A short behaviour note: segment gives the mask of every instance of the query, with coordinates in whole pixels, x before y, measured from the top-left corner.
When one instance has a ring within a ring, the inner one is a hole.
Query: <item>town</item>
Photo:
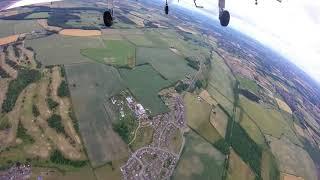
[[[173,173],[173,172],[178,161],[184,144],[183,133],[186,127],[184,113],[183,99],[181,98],[179,94],[171,94],[172,96],[168,99],[169,101],[170,112],[158,115],[152,118],[151,120],[140,115],[138,110],[135,111],[137,115],[139,115],[139,120],[143,122],[146,126],[147,122],[154,130],[153,138],[152,143],[133,152],[130,157],[126,164],[121,167],[124,179],[132,180],[139,179],[157,179],[158,177],[161,179],[169,179]],[[182,141],[178,143],[174,142],[177,138],[176,136],[180,136]],[[172,145],[176,145],[178,146],[172,149]]]

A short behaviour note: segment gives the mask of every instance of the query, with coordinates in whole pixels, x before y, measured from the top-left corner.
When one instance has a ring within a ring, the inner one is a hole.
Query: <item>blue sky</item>
[[[317,81],[320,82],[320,0],[283,0],[281,4],[275,0],[258,0],[258,5],[255,5],[254,0],[226,0],[226,7],[231,14],[231,19],[229,27],[240,31],[272,48],[286,57],[306,72]],[[194,7],[193,0],[181,0],[178,4],[178,0],[169,0],[169,3],[180,5],[193,11],[198,11],[210,17],[217,19],[218,13],[218,0],[197,0],[198,5],[204,6],[204,9],[198,9]],[[13,7],[30,4],[36,2],[47,2],[51,0],[22,0],[11,7]]]
[[[230,27],[240,31],[274,49],[286,57],[291,61],[301,68],[317,81],[320,82],[320,0],[283,0],[281,4],[275,0],[258,0],[258,5],[255,5],[254,0],[226,0],[226,9],[230,11],[231,16]],[[198,11],[212,18],[218,18],[218,0],[197,0],[197,4],[204,6],[204,9],[198,9],[194,7],[193,0],[180,0],[179,4],[177,0],[171,0],[170,3],[177,4],[187,8],[193,11]]]

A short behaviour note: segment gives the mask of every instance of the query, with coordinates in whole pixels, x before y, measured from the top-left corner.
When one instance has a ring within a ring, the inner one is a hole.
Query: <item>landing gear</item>
[[[109,10],[105,11],[103,16],[104,24],[108,27],[112,26],[113,22],[112,10]]]
[[[228,26],[230,19],[230,13],[228,11],[224,10],[219,14],[219,18],[221,26],[225,26],[224,27]]]
[[[168,0],[166,0],[166,4],[164,10],[166,15],[168,15],[169,11],[169,7],[167,1]]]

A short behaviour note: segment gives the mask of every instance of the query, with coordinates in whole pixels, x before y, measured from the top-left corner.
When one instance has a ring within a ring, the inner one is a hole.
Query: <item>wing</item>
[[[0,3],[0,11],[13,8],[24,6],[35,4],[46,3],[48,3],[56,1],[62,1],[60,0],[1,0]]]

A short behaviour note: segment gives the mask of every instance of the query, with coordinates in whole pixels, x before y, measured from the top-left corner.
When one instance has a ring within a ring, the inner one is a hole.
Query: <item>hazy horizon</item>
[[[226,0],[226,9],[231,13],[231,19],[228,28],[232,28],[241,32],[251,37],[274,50],[284,56],[303,70],[320,84],[320,36],[318,35],[320,31],[320,11],[316,11],[320,8],[320,1],[318,2],[310,0],[301,1],[297,0],[285,0],[280,3],[276,0],[258,0],[258,5],[255,5],[255,1],[233,0]],[[199,9],[194,7],[193,0],[180,0],[180,2],[176,1],[171,1],[171,3],[199,12],[211,18],[218,19],[218,0],[198,0],[197,4],[204,6],[204,9]]]

